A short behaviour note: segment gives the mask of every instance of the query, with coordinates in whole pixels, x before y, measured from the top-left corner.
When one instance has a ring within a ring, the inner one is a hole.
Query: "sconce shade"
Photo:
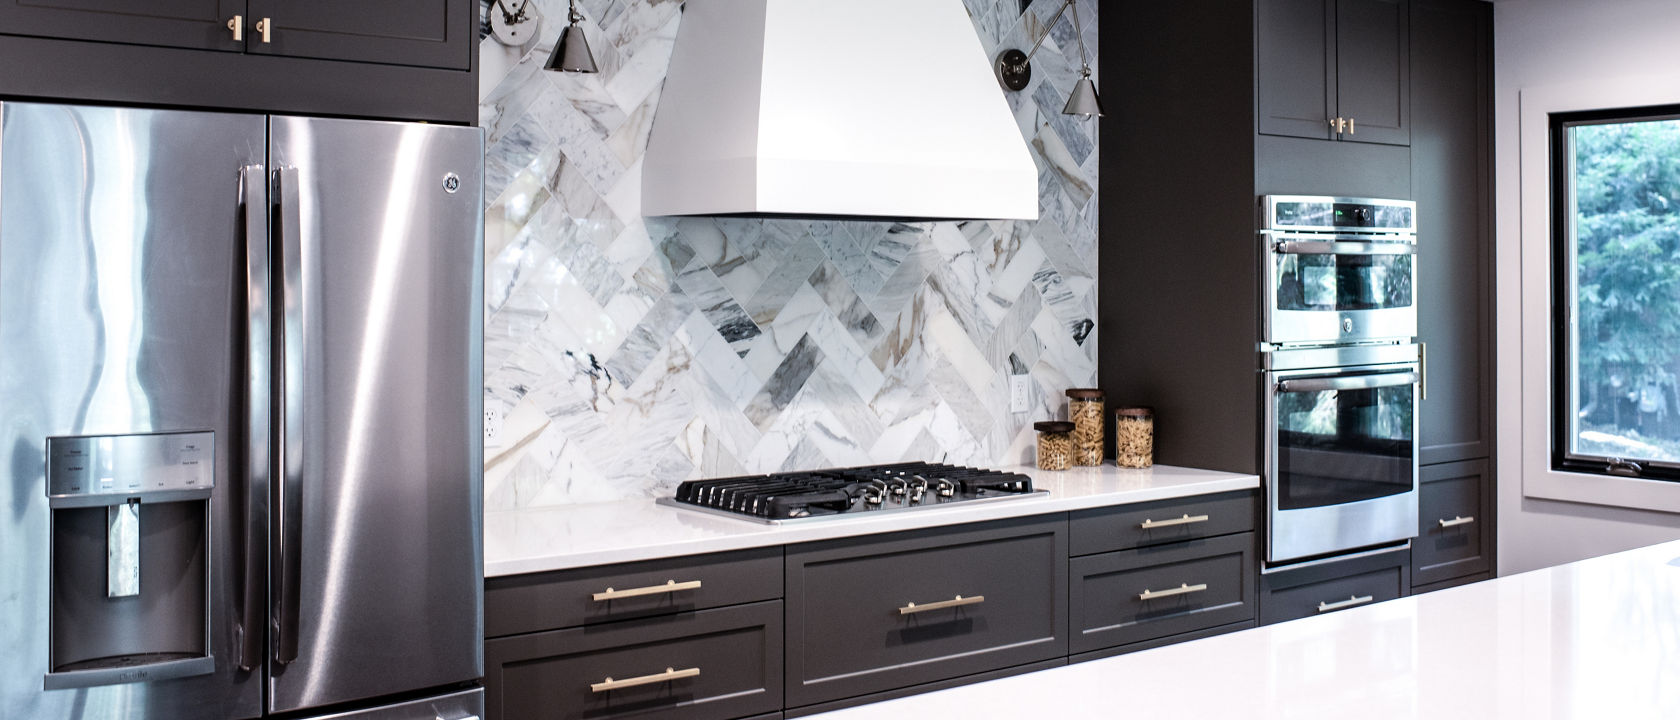
[[[1089,117],[1094,116],[1099,117],[1103,116],[1100,100],[1093,82],[1087,70],[1083,77],[1078,81],[1070,95],[1069,99],[1063,110],[1064,114]]]
[[[549,70],[584,73],[596,73],[598,70],[587,43],[583,30],[575,22],[565,27],[553,52],[544,67]]]

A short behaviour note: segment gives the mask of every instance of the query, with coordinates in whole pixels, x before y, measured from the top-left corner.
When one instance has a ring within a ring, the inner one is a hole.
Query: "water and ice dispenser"
[[[51,513],[51,621],[49,670],[44,679],[45,689],[85,687],[207,674],[214,670],[209,634],[211,503],[215,463],[214,435],[209,432],[47,438],[47,491]]]

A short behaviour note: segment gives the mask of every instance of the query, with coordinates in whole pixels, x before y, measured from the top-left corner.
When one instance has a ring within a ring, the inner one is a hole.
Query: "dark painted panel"
[[[725,553],[660,559],[640,562],[552,572],[488,578],[485,593],[485,633],[491,637],[687,611],[780,598],[783,590],[781,546]],[[699,588],[597,602],[593,595],[611,589],[624,590],[698,581]]]
[[[1256,491],[1242,491],[1078,511],[1070,515],[1069,554],[1077,556],[1249,531],[1254,529],[1258,504]],[[1204,521],[1148,528],[1143,525],[1183,518],[1193,519],[1207,516]]]
[[[253,35],[246,48],[252,53],[465,70],[471,66],[471,55],[477,51],[477,5],[469,0],[362,0],[352,3],[339,0],[250,0],[250,15],[255,18],[270,18],[273,23],[269,44]]]
[[[1336,56],[1334,17],[1335,0],[1261,0],[1257,3],[1256,64],[1259,132],[1317,139],[1333,139],[1330,119],[1337,109]]]
[[[235,41],[226,23],[235,16],[244,13],[245,0],[69,0],[0,0],[0,33],[95,41],[240,52],[245,43]],[[24,66],[8,65],[13,69]]]
[[[1469,575],[1426,585],[1413,585],[1411,595],[1416,595],[1467,585],[1493,578],[1491,573],[1482,573],[1474,575]]]
[[[1476,0],[1413,0],[1412,62],[1419,78],[1412,90],[1414,128],[1413,144],[1414,198],[1418,203],[1419,260],[1418,279],[1419,338],[1427,349],[1427,397],[1420,403],[1421,462],[1428,464],[1491,456],[1492,443],[1492,359],[1491,106],[1491,8]]]
[[[1127,111],[1110,113],[1102,120],[1099,324],[1099,381],[1112,404],[1145,404],[1156,408],[1155,462],[1248,473],[1257,472],[1261,398],[1258,379],[1258,244],[1255,238],[1254,147],[1254,14],[1251,6],[1224,0],[1105,4],[1102,28],[1104,93],[1126,98]]]
[[[1337,115],[1353,122],[1349,130],[1338,137],[1342,140],[1403,145],[1410,143],[1408,35],[1409,16],[1406,0],[1336,0]]]
[[[1254,534],[1239,534],[1077,558],[1070,561],[1070,652],[1079,653],[1247,620],[1255,617],[1255,576]],[[1200,589],[1145,599],[1144,594]]]
[[[1066,656],[1067,529],[1065,516],[1051,516],[788,547],[785,570],[788,644],[786,697],[790,706],[805,705]],[[900,608],[955,600],[958,596],[983,598],[982,602],[907,614]]]
[[[0,72],[0,95],[30,99],[223,109],[243,111],[475,124],[477,120],[477,78],[475,72],[240,54],[0,35],[0,67],[28,67],[30,72]]]
[[[1346,142],[1330,143],[1274,136],[1259,136],[1256,145],[1257,189],[1260,194],[1311,194],[1402,199],[1410,199],[1413,184],[1411,154],[1408,148],[1399,146]]]
[[[1420,584],[1429,584],[1459,576],[1488,572],[1492,568],[1488,551],[1493,542],[1491,522],[1484,499],[1491,496],[1486,487],[1489,482],[1485,460],[1422,467],[1421,473],[1419,523],[1419,534],[1413,545],[1413,582]],[[1448,522],[1451,527],[1442,527],[1442,521]],[[1472,519],[1470,523],[1462,523],[1462,519]]]
[[[781,602],[772,601],[665,617],[495,639],[486,642],[486,677],[487,715],[490,720],[643,718],[652,719],[721,720],[780,710],[782,703],[782,661]],[[597,692],[590,687],[611,678],[622,680],[660,674],[669,669],[699,669],[697,676]]]

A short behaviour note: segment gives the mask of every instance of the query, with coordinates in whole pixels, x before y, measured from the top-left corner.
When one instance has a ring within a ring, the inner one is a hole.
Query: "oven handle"
[[[1325,254],[1348,255],[1414,255],[1418,252],[1414,242],[1358,242],[1311,240],[1286,240],[1275,243],[1274,248],[1278,254]]]
[[[1419,373],[1412,371],[1407,372],[1331,377],[1317,377],[1282,380],[1277,382],[1275,388],[1278,393],[1297,392],[1318,392],[1336,390],[1357,390],[1417,384],[1419,380]]]

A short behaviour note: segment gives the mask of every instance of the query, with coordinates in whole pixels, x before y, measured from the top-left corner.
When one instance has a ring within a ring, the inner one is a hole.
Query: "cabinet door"
[[[1420,403],[1421,463],[1425,465],[1486,457],[1491,454],[1492,261],[1491,149],[1491,8],[1485,3],[1468,1],[1414,0],[1412,62],[1419,71],[1413,93],[1413,117],[1418,129],[1411,148],[1414,174],[1413,197],[1418,202],[1418,337],[1425,345],[1426,396]]]
[[[0,0],[0,33],[133,44],[231,51],[243,50],[244,42],[234,42],[232,33],[226,26],[229,20],[244,13],[245,0],[148,0],[142,3],[131,0]]]
[[[474,50],[477,16],[471,0],[363,0],[354,3],[335,0],[249,0],[250,16],[256,19],[268,18],[272,24],[267,43],[254,30],[248,38],[250,53],[468,70]]]
[[[1413,581],[1421,585],[1488,571],[1492,568],[1488,551],[1493,545],[1491,508],[1492,498],[1487,477],[1487,460],[1422,467],[1420,474],[1419,534],[1413,545]]]
[[[1257,67],[1258,129],[1260,133],[1320,139],[1333,139],[1331,120],[1336,108],[1336,50],[1334,24],[1334,0],[1260,0],[1257,4]]]
[[[1336,115],[1351,123],[1339,139],[1407,146],[1410,141],[1408,13],[1407,0],[1336,0],[1336,43]]]

